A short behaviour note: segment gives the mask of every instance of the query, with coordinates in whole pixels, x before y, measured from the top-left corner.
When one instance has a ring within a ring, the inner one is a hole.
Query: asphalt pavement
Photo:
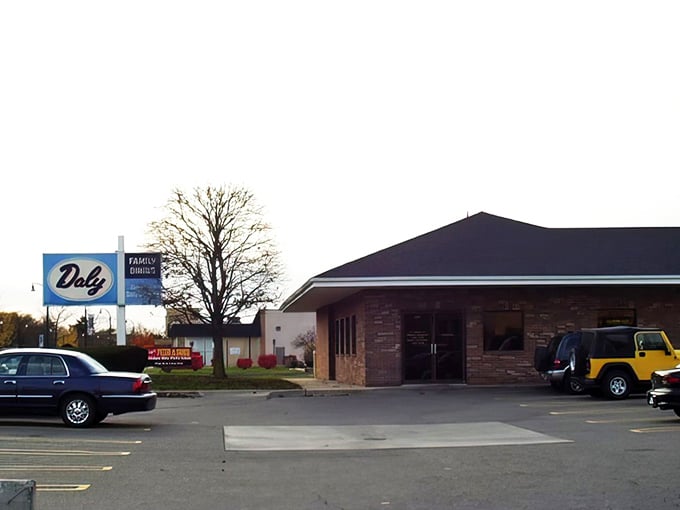
[[[462,385],[411,385],[393,388],[361,388],[306,379],[301,390],[276,391],[207,391],[194,398],[160,398],[155,411],[110,417],[94,429],[76,430],[64,427],[59,420],[0,420],[0,467],[3,477],[35,479],[38,489],[36,510],[145,508],[149,510],[222,509],[253,510],[532,510],[545,507],[627,510],[680,508],[680,495],[673,475],[680,467],[680,461],[673,453],[680,429],[680,421],[673,413],[651,409],[640,395],[622,402],[556,394],[547,386],[517,387],[473,387]]]

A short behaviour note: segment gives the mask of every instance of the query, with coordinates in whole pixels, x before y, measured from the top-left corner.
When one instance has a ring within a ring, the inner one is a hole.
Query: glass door
[[[464,380],[463,324],[461,314],[440,314],[424,313],[422,314],[405,314],[404,319],[404,380],[426,382],[439,381]]]
[[[459,314],[436,314],[434,317],[435,330],[434,339],[434,357],[435,355],[434,378],[437,380],[458,380],[462,381],[464,378],[464,366],[463,362],[464,356],[462,328],[462,320]]]

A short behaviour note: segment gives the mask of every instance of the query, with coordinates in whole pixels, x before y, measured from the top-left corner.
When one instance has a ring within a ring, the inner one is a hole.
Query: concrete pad
[[[0,482],[0,507],[9,509],[22,510],[34,510],[36,483],[34,480],[9,480],[2,479]]]
[[[257,451],[350,450],[465,447],[474,446],[539,444],[572,442],[499,422],[410,425],[356,425],[334,426],[224,426],[225,451]]]

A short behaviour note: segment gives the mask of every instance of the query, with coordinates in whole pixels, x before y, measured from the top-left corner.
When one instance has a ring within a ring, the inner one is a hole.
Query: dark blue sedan
[[[132,412],[151,411],[156,407],[157,394],[151,391],[151,377],[145,373],[113,372],[108,370],[96,360],[86,354],[66,349],[17,348],[0,350],[0,416],[34,414],[60,416],[66,425],[73,427],[89,427],[101,422],[110,414],[117,415]]]

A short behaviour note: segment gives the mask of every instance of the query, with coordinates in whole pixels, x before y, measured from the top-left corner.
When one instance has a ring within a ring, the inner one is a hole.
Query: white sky
[[[0,143],[2,246],[0,253],[0,310],[44,315],[41,292],[30,293],[31,282],[42,282],[42,253],[107,253],[116,251],[119,235],[125,236],[125,251],[144,251],[146,229],[175,187],[231,184],[248,187],[264,207],[288,269],[285,298],[317,273],[482,211],[548,227],[680,226],[677,180],[680,161],[680,1],[662,1],[389,0],[297,1],[9,1],[0,2]],[[150,307],[128,307],[128,320],[154,329],[163,324],[164,311]]]

